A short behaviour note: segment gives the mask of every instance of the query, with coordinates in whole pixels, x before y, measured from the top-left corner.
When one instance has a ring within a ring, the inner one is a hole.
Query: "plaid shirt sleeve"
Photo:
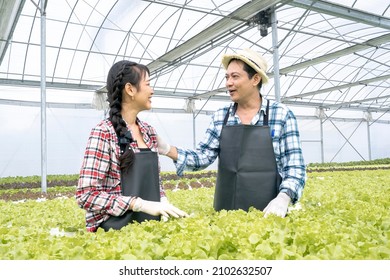
[[[278,168],[278,170],[282,177],[282,182],[279,188],[280,192],[286,192],[291,198],[292,203],[296,203],[301,197],[304,187],[306,179],[306,171],[301,146],[300,136],[297,121],[292,111],[284,105],[280,103],[274,102],[270,107],[270,117],[269,122],[274,151]]]
[[[182,176],[185,171],[196,171],[201,170],[206,168],[214,162],[217,157],[219,153],[219,142],[224,118],[229,108],[230,107],[225,107],[218,110],[212,117],[212,119],[206,131],[206,134],[203,141],[198,144],[196,150],[184,149],[177,146],[178,155],[178,159],[174,161],[177,171],[177,175]]]

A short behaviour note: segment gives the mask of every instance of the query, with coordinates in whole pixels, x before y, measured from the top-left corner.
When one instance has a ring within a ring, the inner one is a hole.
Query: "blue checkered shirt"
[[[300,199],[306,180],[306,171],[302,151],[297,121],[292,111],[282,103],[274,102],[270,101],[269,114],[269,123],[274,152],[276,159],[278,170],[282,178],[282,182],[279,188],[279,192],[285,192],[291,197],[292,203],[296,203]],[[221,132],[225,116],[230,107],[232,108],[226,125],[234,125],[242,123],[236,113],[232,104],[217,110],[212,117],[209,127],[207,128],[205,138],[197,145],[196,150],[185,149],[178,147],[178,159],[174,162],[179,176],[182,176],[185,170],[192,171],[198,171],[206,168],[215,161],[219,153],[219,144]],[[253,125],[263,125],[263,118],[266,111],[267,100],[263,98],[260,114],[256,114],[250,123]]]

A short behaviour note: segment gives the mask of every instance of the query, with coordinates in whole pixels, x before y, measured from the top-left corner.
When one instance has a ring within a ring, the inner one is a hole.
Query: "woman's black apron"
[[[269,112],[269,102],[268,100],[264,119],[263,126],[253,125],[226,125],[230,112],[230,108],[225,117],[220,138],[220,147],[217,180],[214,201],[214,209],[218,211],[223,209],[228,210],[233,210],[242,209],[246,211],[252,206],[262,211],[277,194],[279,186],[281,182],[281,177],[277,170],[277,166],[268,122]]]
[[[127,172],[122,172],[121,177],[121,183],[122,195],[127,196],[136,196],[142,198],[143,200],[156,201],[160,201],[159,171],[158,166],[158,157],[157,152],[153,152],[148,149],[143,149],[139,152],[134,154],[135,157],[132,165]],[[141,212],[134,212],[130,210],[121,216],[112,216],[100,225],[106,232],[111,228],[118,230],[132,222],[136,221],[141,223],[146,220],[160,220],[160,216],[154,216]]]

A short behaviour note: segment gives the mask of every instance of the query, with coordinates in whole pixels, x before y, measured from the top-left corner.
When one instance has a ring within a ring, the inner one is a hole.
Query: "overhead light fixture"
[[[268,29],[271,25],[271,10],[269,7],[268,9],[261,11],[254,17],[254,22],[259,25],[258,26],[260,31],[260,35],[263,37],[267,36],[268,34]]]

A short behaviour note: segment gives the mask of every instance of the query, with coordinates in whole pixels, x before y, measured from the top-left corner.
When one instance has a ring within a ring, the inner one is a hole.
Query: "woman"
[[[87,231],[94,232],[100,227],[107,231],[111,228],[118,229],[134,221],[140,222],[151,219],[159,219],[161,214],[165,217],[182,217],[189,216],[185,212],[171,205],[166,198],[159,174],[160,169],[157,151],[157,136],[153,127],[137,118],[139,111],[151,109],[151,99],[153,92],[149,79],[149,71],[146,66],[125,60],[114,64],[108,73],[107,82],[108,100],[110,109],[109,118],[102,121],[92,130],[88,141],[81,169],[76,196],[77,202],[80,207],[86,210],[86,225]]]

